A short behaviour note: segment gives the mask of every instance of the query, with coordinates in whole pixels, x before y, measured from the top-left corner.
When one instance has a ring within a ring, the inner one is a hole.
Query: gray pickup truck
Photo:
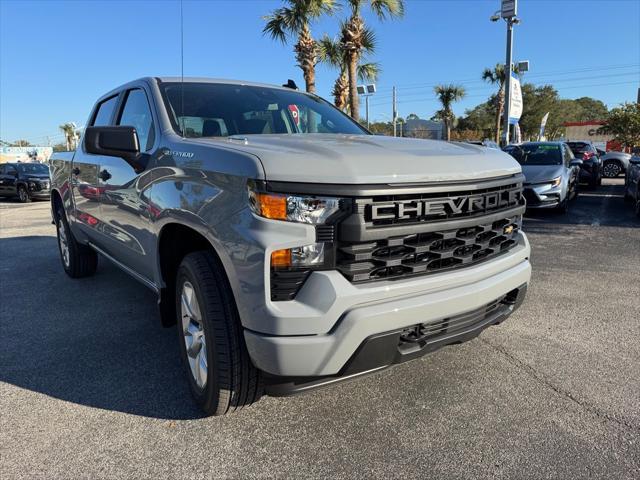
[[[157,293],[162,325],[176,325],[181,353],[195,402],[208,414],[219,416],[255,402],[262,394],[285,395],[368,374],[476,336],[486,327],[502,322],[523,302],[530,276],[530,247],[521,227],[525,205],[521,167],[506,153],[469,144],[374,136],[321,98],[291,88],[225,80],[144,78],[114,89],[96,101],[77,152],[54,155],[51,162],[52,190],[51,203],[63,268],[73,279],[95,273],[99,254]]]

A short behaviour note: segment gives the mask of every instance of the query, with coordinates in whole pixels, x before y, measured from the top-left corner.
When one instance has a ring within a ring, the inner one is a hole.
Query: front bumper
[[[367,338],[400,330],[420,324],[429,324],[477,310],[501,298],[528,283],[531,273],[529,260],[530,248],[525,235],[521,233],[519,243],[507,253],[486,263],[447,273],[425,276],[410,280],[360,286],[351,285],[337,272],[316,272],[310,276],[294,302],[286,302],[299,315],[304,310],[309,316],[297,316],[296,323],[307,330],[294,335],[274,335],[245,330],[247,348],[255,365],[265,373],[281,377],[315,377],[340,376],[349,361]],[[324,303],[326,310],[321,312]]]
[[[553,186],[550,184],[540,184],[538,185],[527,185],[524,189],[523,194],[527,202],[527,209],[538,208],[552,208],[556,207],[561,203],[562,197],[562,190],[560,186]]]
[[[269,394],[275,396],[284,396],[339,382],[353,379],[401,363],[421,357],[447,345],[463,343],[477,337],[482,331],[490,326],[502,323],[522,304],[526,295],[527,285],[525,284],[494,301],[470,312],[443,319],[437,322],[416,325],[403,329],[399,329],[370,336],[364,340],[346,364],[337,375],[321,377],[290,377],[266,376],[266,389]]]

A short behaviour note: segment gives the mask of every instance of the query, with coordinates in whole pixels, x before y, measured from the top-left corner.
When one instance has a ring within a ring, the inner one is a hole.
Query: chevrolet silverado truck
[[[55,154],[51,162],[52,189],[51,204],[63,269],[72,279],[95,274],[99,254],[157,293],[161,324],[176,327],[183,362],[195,402],[209,415],[223,415],[255,402],[262,394],[286,395],[369,374],[448,345],[470,340],[487,327],[502,322],[523,302],[530,276],[530,245],[521,229],[525,200],[522,195],[523,178],[519,164],[506,153],[469,144],[375,136],[318,96],[298,92],[293,81],[282,87],[235,81],[203,79],[145,78],[118,87],[97,100],[77,151]]]

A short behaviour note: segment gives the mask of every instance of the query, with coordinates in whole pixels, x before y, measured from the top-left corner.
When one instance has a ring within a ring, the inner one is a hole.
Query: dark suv
[[[35,198],[42,199],[50,199],[50,177],[48,165],[40,163],[6,163],[0,165],[0,197],[18,197],[21,202],[25,203]]]
[[[579,182],[583,183],[587,183],[591,188],[595,188],[602,183],[602,162],[595,147],[592,143],[583,141],[572,141],[567,143],[576,158],[581,160],[584,162],[580,168]]]

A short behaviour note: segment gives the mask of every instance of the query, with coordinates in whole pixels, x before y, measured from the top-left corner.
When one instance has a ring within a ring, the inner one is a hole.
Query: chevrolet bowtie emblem
[[[514,228],[514,226],[513,225],[509,225],[505,227],[504,228],[503,233],[506,234],[511,234],[513,232]]]

